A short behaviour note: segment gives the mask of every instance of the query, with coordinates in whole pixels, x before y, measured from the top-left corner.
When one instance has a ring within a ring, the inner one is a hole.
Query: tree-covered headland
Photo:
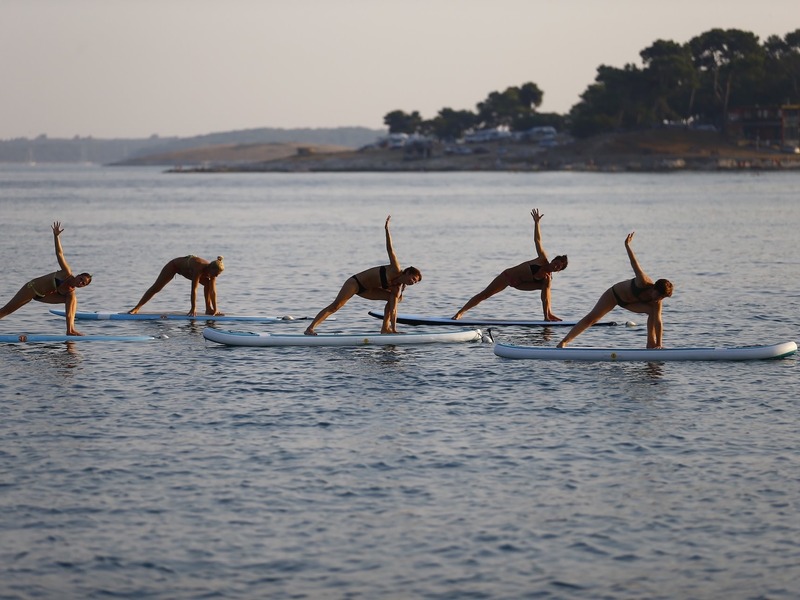
[[[594,82],[589,85],[567,115],[537,112],[545,93],[533,82],[489,93],[474,111],[443,108],[431,119],[423,119],[418,112],[391,111],[383,118],[391,133],[424,134],[443,140],[457,140],[467,132],[491,128],[506,128],[515,133],[542,126],[551,126],[580,138],[608,132],[649,129],[669,123],[712,126],[725,134],[733,110],[756,107],[787,107],[800,105],[800,28],[783,36],[771,35],[763,43],[752,33],[736,29],[712,29],[682,44],[672,41],[658,40],[640,52],[640,64],[630,63],[621,68],[599,65]]]

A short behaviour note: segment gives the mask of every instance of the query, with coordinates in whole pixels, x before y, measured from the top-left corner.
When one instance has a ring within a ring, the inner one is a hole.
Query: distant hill
[[[70,139],[41,136],[32,139],[20,138],[9,140],[0,140],[0,162],[38,163],[64,163],[137,164],[137,159],[154,154],[166,155],[171,153],[212,146],[233,146],[283,144],[295,144],[291,151],[296,154],[297,146],[328,146],[354,149],[372,143],[387,132],[383,130],[360,127],[344,127],[340,128],[302,128],[296,129],[262,128],[215,133],[184,138],[173,137],[163,138],[156,136],[138,139],[97,139],[90,137],[77,137]],[[139,164],[154,164],[142,160]]]
[[[304,156],[320,154],[332,154],[352,151],[352,148],[345,146],[317,144],[277,143],[255,143],[251,144],[215,144],[172,151],[148,154],[111,164],[122,166],[140,166],[151,165],[172,166],[180,169],[196,167],[212,168],[222,165],[232,167],[277,160],[299,155]]]

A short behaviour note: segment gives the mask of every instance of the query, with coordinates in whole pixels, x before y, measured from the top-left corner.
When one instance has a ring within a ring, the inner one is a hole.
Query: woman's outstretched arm
[[[625,242],[625,247],[633,270],[639,287],[652,284],[653,282],[651,278],[643,271],[639,263],[631,246],[632,240],[636,232],[632,232],[627,235]]]
[[[534,222],[534,242],[536,250],[538,256],[546,259],[546,254],[543,247],[540,226],[539,222],[543,216],[537,209],[533,209],[531,212]]]
[[[71,270],[64,256],[63,249],[60,240],[60,235],[63,231],[63,229],[60,222],[57,221],[53,223],[52,227],[54,238],[56,257],[61,268],[69,274],[71,274]]]
[[[385,225],[386,247],[390,263],[390,264],[400,272],[401,268],[399,262],[395,253],[393,249],[392,241],[390,232],[389,227],[391,217],[390,215],[386,217]]]

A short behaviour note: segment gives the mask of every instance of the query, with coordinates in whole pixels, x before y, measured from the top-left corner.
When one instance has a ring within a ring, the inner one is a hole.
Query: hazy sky
[[[0,0],[0,139],[46,135],[52,138],[80,136],[109,137],[188,136],[236,129],[359,126],[383,128],[383,116],[392,110],[419,111],[423,118],[433,118],[441,108],[472,109],[490,93],[533,80],[545,93],[541,111],[566,113],[593,80],[600,63],[622,68],[628,62],[639,64],[639,52],[658,38],[682,43],[711,28],[737,28],[753,32],[762,40],[800,28],[800,3],[796,0],[455,0]]]

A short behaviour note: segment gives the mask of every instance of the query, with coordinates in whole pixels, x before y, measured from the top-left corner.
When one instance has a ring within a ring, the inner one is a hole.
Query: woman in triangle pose
[[[32,300],[48,304],[64,304],[66,315],[66,334],[76,336],[83,335],[73,327],[77,306],[76,290],[91,284],[92,276],[88,273],[73,275],[72,271],[65,258],[60,240],[60,235],[63,231],[61,223],[57,221],[52,226],[56,257],[59,264],[60,270],[32,279],[23,286],[7,304],[0,309],[0,319],[14,312]]]
[[[422,275],[418,269],[412,266],[402,268],[393,249],[389,225],[391,216],[387,216],[385,223],[385,237],[389,264],[370,268],[348,278],[344,283],[334,301],[319,312],[304,333],[308,335],[315,335],[315,328],[326,319],[341,308],[355,295],[366,299],[386,302],[381,333],[396,333],[397,305],[402,299],[402,294],[405,287],[421,281]]]
[[[560,342],[557,347],[564,348],[577,336],[617,306],[621,307],[633,312],[647,315],[647,348],[661,348],[663,339],[662,306],[663,299],[672,296],[673,285],[668,279],[660,279],[654,282],[641,268],[631,246],[635,231],[626,236],[625,246],[635,277],[615,284],[603,293],[592,310],[575,325]]]
[[[534,222],[534,243],[537,254],[536,258],[506,269],[493,279],[485,289],[471,298],[451,319],[458,320],[469,310],[485,300],[509,287],[523,291],[541,291],[541,297],[544,321],[562,321],[551,310],[551,286],[552,274],[564,270],[568,264],[568,259],[566,255],[558,255],[550,262],[543,247],[539,222],[543,216],[536,208],[530,212]]]

